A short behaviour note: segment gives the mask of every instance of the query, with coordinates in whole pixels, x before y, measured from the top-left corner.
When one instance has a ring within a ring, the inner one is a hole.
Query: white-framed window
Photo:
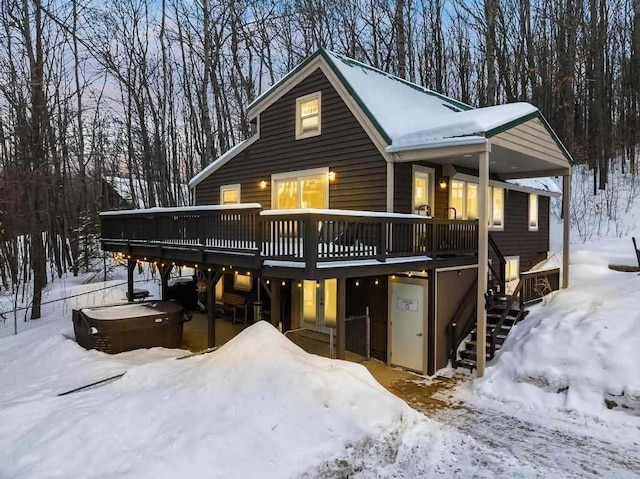
[[[321,92],[319,91],[296,99],[296,128],[295,139],[301,139],[316,136],[321,134]]]
[[[278,209],[323,208],[328,208],[329,192],[329,168],[323,168],[304,170],[272,175],[272,209]]]
[[[514,281],[519,279],[520,272],[519,267],[519,256],[511,256],[509,257],[505,257],[506,264],[505,265],[505,282],[509,282]]]
[[[231,185],[224,185],[220,187],[220,205],[239,204],[241,200],[241,184],[233,184]]]
[[[539,223],[538,195],[534,194],[529,194],[529,218],[528,227],[529,231],[538,231]]]
[[[234,275],[234,289],[236,290],[249,292],[252,288],[252,277],[248,275],[244,275],[239,273]]]
[[[500,230],[504,229],[504,189],[496,187],[489,187],[488,216],[488,225],[490,229],[496,230]]]
[[[454,219],[473,220],[478,219],[478,184],[466,181],[454,179],[450,181],[449,196],[449,218]],[[490,186],[488,189],[488,195],[487,212],[489,228],[498,230],[504,228],[504,189]]]
[[[434,190],[434,178],[435,170],[428,168],[415,165],[413,167],[413,189],[412,210],[414,214],[420,214],[425,215],[428,205],[430,212],[433,216],[434,200],[433,202]]]

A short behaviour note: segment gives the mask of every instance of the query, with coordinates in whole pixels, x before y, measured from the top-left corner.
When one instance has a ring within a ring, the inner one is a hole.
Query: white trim
[[[231,204],[238,204],[242,203],[241,198],[241,186],[240,182],[235,184],[221,185],[220,188],[220,192],[219,205],[225,205],[224,200],[224,192],[229,191],[237,191],[238,195],[238,201],[235,203],[228,203]]]
[[[259,139],[259,126],[258,128],[258,132],[248,139],[241,142],[228,150],[196,175],[189,181],[188,185],[190,189],[194,188],[212,174],[251,145]]]
[[[418,153],[423,150],[429,150],[437,148],[447,148],[474,145],[483,145],[489,140],[483,136],[462,136],[460,137],[456,137],[426,140],[423,144],[419,144],[406,146],[395,146],[391,145],[387,148],[387,152],[391,153],[412,152]]]
[[[324,208],[328,208],[329,204],[329,167],[321,167],[312,169],[291,171],[271,175],[271,211],[275,211],[275,214],[282,213],[282,211],[290,211],[288,210],[278,210],[276,206],[277,204],[277,189],[276,182],[281,180],[290,179],[295,179],[299,180],[304,178],[324,176],[325,180],[324,185],[324,193],[325,201]],[[301,191],[299,187],[297,193],[298,197],[296,202],[300,205],[300,199]],[[302,210],[301,208],[297,208],[297,210]]]
[[[386,195],[386,206],[387,212],[394,212],[394,206],[395,184],[394,185],[395,177],[395,166],[393,162],[387,162],[387,175],[386,182],[387,180]]]
[[[414,192],[415,184],[416,174],[423,175],[428,175],[427,205],[429,205],[431,210],[431,216],[434,216],[435,204],[435,169],[433,168],[414,164],[412,167],[412,181],[411,192],[412,196],[411,203],[411,211],[414,215],[416,210],[415,197],[415,190]]]
[[[436,272],[443,272],[454,271],[470,269],[475,269],[479,266],[476,264],[472,264],[474,265],[455,266],[451,267],[439,268],[435,269]]]
[[[537,194],[530,193],[528,197],[528,231],[539,231],[539,221],[540,217],[539,210],[539,199]],[[535,225],[532,225],[532,202],[535,198]]]
[[[322,117],[321,111],[322,111],[322,91],[318,91],[313,93],[296,98],[296,104],[295,119],[296,123],[295,132],[295,139],[298,140],[304,139],[321,135]],[[318,113],[317,111],[318,122],[317,131],[302,132],[301,104],[314,99],[318,99]]]

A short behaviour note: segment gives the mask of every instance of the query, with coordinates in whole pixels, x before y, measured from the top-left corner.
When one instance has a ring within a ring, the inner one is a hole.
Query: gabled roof
[[[501,132],[535,118],[541,121],[569,162],[571,157],[537,108],[529,103],[515,103],[475,109],[471,106],[339,54],[321,48],[256,99],[248,108],[249,115],[259,110],[264,101],[307,65],[319,57],[327,64],[386,142],[388,152],[394,152],[467,142],[473,137],[479,139],[493,137]]]

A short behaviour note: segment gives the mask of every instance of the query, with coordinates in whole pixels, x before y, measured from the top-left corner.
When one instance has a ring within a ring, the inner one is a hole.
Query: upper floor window
[[[538,199],[538,195],[530,194],[529,197],[529,224],[528,222],[529,231],[538,231],[539,218]]]
[[[296,99],[296,139],[301,139],[310,137],[320,135],[321,131],[321,92],[317,92]]]
[[[240,184],[235,184],[231,185],[224,185],[220,187],[220,205],[236,204],[240,203]]]
[[[473,220],[478,219],[478,184],[459,180],[451,180],[449,200],[449,219],[456,219]],[[493,229],[502,229],[504,226],[504,189],[496,187],[488,187],[488,194],[487,212],[488,222],[488,226]]]

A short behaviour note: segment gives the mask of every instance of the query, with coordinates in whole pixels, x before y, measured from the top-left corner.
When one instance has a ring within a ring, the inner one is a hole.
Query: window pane
[[[504,193],[503,189],[499,188],[492,188],[493,192],[492,222],[493,227],[503,227],[504,211],[504,200],[503,202]]]
[[[239,191],[236,189],[229,189],[227,190],[223,190],[223,194],[222,203],[223,205],[230,204],[235,204],[239,203]]]
[[[301,117],[305,117],[313,115],[317,115],[318,111],[318,98],[314,98],[300,103],[300,109]]]
[[[251,276],[244,275],[240,274],[234,274],[234,289],[244,291],[251,291],[252,285],[252,280]]]
[[[297,190],[298,182],[296,178],[291,180],[280,180],[276,182],[277,192],[277,202],[276,209],[294,209],[298,207],[297,202]]]
[[[424,205],[428,205],[428,176],[423,174],[419,175],[416,174],[414,181],[414,205],[416,209]]]
[[[478,185],[470,183],[467,183],[466,213],[466,219],[470,220],[474,220],[478,218]]]
[[[538,229],[538,195],[529,194],[529,229]]]
[[[324,286],[324,324],[328,327],[336,327],[337,311],[337,279],[326,279]]]
[[[449,210],[449,215],[450,219],[462,219],[464,214],[463,209],[464,182],[454,180],[451,183],[450,208],[455,208],[455,216],[453,210]]]
[[[304,208],[325,208],[326,205],[325,200],[325,183],[329,178],[308,178],[306,179],[301,179],[302,203],[299,207]]]
[[[317,303],[316,298],[317,290],[317,286],[316,281],[312,280],[303,280],[303,321],[309,323],[316,324],[317,311],[316,307]]]
[[[307,118],[303,118],[301,121],[301,129],[302,133],[303,133],[311,131],[316,131],[318,128],[318,116],[316,115],[317,116],[312,116]]]

